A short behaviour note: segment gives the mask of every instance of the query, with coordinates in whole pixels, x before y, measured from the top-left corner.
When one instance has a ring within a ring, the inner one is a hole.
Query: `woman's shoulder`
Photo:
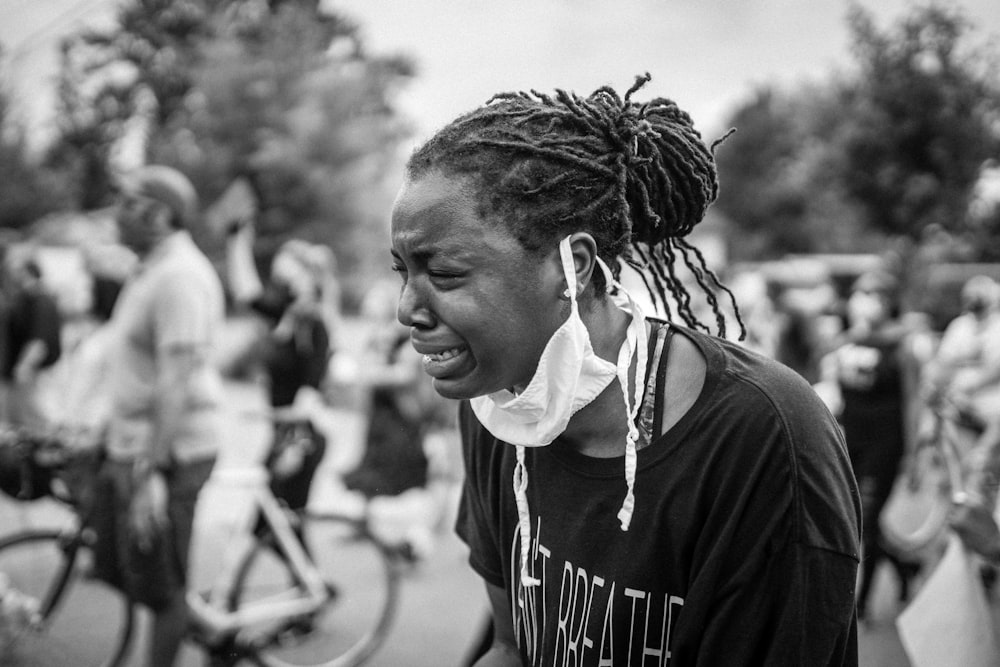
[[[726,479],[747,480],[755,470],[769,483],[793,492],[796,510],[794,514],[806,542],[856,557],[855,533],[856,491],[841,429],[828,409],[806,380],[787,366],[734,343],[696,332],[690,337],[709,357],[706,385],[713,388],[709,396],[697,407],[699,418],[690,432],[701,438],[701,445],[714,444],[726,454],[714,457],[721,475],[728,471],[737,475]]]
[[[776,422],[791,435],[820,428],[825,431],[832,431],[835,420],[825,405],[805,378],[788,366],[737,343],[706,334],[684,329],[684,333],[706,357],[706,370],[704,399],[717,414],[757,421]]]
[[[735,382],[738,386],[754,387],[767,393],[778,391],[810,389],[809,385],[805,378],[785,364],[737,342],[702,332],[680,327],[676,327],[690,340],[706,359],[707,373],[706,382],[716,381]]]

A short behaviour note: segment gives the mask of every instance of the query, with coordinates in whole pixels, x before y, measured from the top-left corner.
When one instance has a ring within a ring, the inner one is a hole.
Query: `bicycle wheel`
[[[347,667],[362,664],[376,651],[386,637],[397,603],[399,573],[396,561],[389,550],[367,532],[363,522],[351,518],[331,515],[304,515],[299,518],[307,550],[332,595],[319,611],[308,618],[290,619],[274,627],[249,631],[253,652],[260,663],[272,667],[300,667],[304,666]],[[230,600],[230,611],[299,589],[300,585],[283,556],[266,537],[257,542],[237,571],[235,590]]]
[[[132,628],[131,607],[119,591],[87,576],[76,538],[54,530],[38,530],[20,533],[0,540],[0,571],[8,580],[7,600],[15,600],[19,611],[7,609],[8,614],[0,616],[0,662],[11,667],[112,666],[120,664],[127,651]],[[37,607],[38,615],[33,622],[24,612],[25,604]]]

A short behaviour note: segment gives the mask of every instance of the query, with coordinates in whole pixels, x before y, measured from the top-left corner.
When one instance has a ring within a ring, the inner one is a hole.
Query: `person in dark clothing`
[[[39,402],[39,372],[51,366],[61,357],[61,334],[62,318],[54,297],[43,287],[41,269],[32,257],[20,257],[15,253],[8,257],[7,274],[11,297],[5,319],[6,331],[0,376],[8,386],[7,418],[15,425],[36,429],[42,428],[47,424]]]
[[[310,420],[297,418],[293,406],[302,389],[320,391],[327,373],[338,316],[338,295],[333,254],[329,248],[294,239],[284,243],[272,259],[269,282],[263,285],[255,268],[253,256],[253,226],[248,224],[233,229],[227,243],[227,270],[229,290],[236,301],[247,306],[264,320],[268,329],[261,347],[270,403],[275,416],[275,432],[265,464],[271,472],[271,487],[276,496],[295,509],[303,508],[307,502],[312,479],[326,451],[326,439]]]
[[[842,409],[840,418],[844,431],[852,466],[862,494],[863,518],[862,563],[858,597],[858,615],[865,619],[876,568],[884,559],[892,564],[899,578],[899,599],[905,601],[909,594],[909,583],[919,566],[903,561],[886,548],[879,521],[883,509],[892,491],[905,451],[903,360],[904,340],[909,330],[894,314],[895,281],[889,274],[878,271],[864,274],[855,281],[846,304],[847,327],[830,356],[833,363],[827,365],[840,387]]]
[[[357,491],[369,499],[378,496],[396,496],[408,490],[425,487],[428,482],[429,462],[424,450],[424,437],[433,417],[426,395],[429,389],[420,369],[420,357],[410,348],[408,330],[395,321],[395,302],[398,291],[392,285],[376,284],[369,291],[362,305],[362,314],[368,321],[369,334],[364,359],[364,371],[359,380],[369,391],[364,452],[358,465],[343,476],[346,488]]]
[[[605,86],[585,98],[566,91],[501,94],[444,127],[412,155],[391,217],[393,267],[403,279],[397,312],[439,395],[460,400],[459,422],[466,475],[456,530],[470,548],[469,563],[486,583],[494,629],[493,642],[478,664],[857,666],[858,662],[854,591],[859,555],[861,505],[840,427],[804,379],[783,365],[725,340],[726,317],[720,300],[731,297],[686,237],[718,194],[713,148],[704,143],[688,115],[670,100],[632,101],[650,77],[640,76],[624,96]],[[655,305],[678,314],[679,323],[648,317],[619,280],[626,268],[641,275]],[[716,337],[695,315],[691,291],[703,292],[715,320]]]

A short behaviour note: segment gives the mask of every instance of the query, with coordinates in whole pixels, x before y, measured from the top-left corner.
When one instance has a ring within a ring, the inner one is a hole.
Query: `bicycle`
[[[969,540],[955,517],[968,515],[970,508],[966,486],[967,469],[966,461],[977,434],[983,426],[980,420],[970,411],[946,396],[937,396],[925,403],[932,425],[916,447],[908,469],[900,476],[891,498],[880,518],[880,527],[889,547],[899,554],[909,558],[924,561],[925,567],[930,566],[942,555],[951,531],[956,530],[968,544]]]
[[[370,532],[366,516],[350,516],[334,512],[294,511],[282,506],[267,484],[268,472],[260,468],[251,483],[252,510],[260,518],[255,528],[230,556],[231,567],[223,571],[210,590],[189,590],[187,596],[192,618],[189,638],[205,651],[213,665],[235,665],[246,662],[266,667],[349,667],[363,663],[384,643],[397,606],[401,566],[410,560],[405,546],[387,545]],[[37,663],[48,664],[122,666],[129,652],[133,614],[126,600],[117,643],[105,653],[103,662],[68,661]],[[5,545],[24,545],[29,555],[34,541],[22,534],[0,541],[0,571],[5,571],[5,561],[17,573],[23,562],[5,560]],[[55,603],[70,592],[69,581],[60,580],[59,571],[50,576],[53,604],[41,604],[40,609],[57,609]],[[48,625],[32,623],[41,645],[48,636]],[[71,569],[75,551],[59,563],[62,569]]]
[[[91,551],[96,537],[89,523],[91,485],[100,464],[100,452],[93,447],[69,448],[54,434],[31,434],[7,428],[0,430],[0,449],[4,454],[4,490],[19,502],[32,502],[50,496],[69,509],[69,520],[65,526],[57,528],[31,528],[0,538],[0,646],[0,663],[37,666],[77,665],[84,667],[117,665],[124,659],[134,626],[131,605],[119,592],[89,576]],[[89,621],[97,609],[100,613],[100,623]]]

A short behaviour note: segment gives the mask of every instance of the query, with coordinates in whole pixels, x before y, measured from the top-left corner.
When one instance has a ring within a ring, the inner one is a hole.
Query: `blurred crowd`
[[[789,283],[752,268],[733,272],[728,279],[746,329],[741,344],[788,365],[811,383],[841,423],[862,497],[864,513],[863,557],[858,597],[860,617],[867,618],[875,570],[884,562],[894,571],[900,603],[909,599],[918,576],[926,571],[926,556],[908,551],[885,515],[902,487],[911,482],[921,447],[936,438],[933,406],[946,400],[970,417],[963,455],[968,476],[963,498],[992,517],[997,508],[1000,445],[1000,286],[992,276],[975,275],[960,288],[961,313],[942,330],[935,330],[928,315],[901,311],[900,296],[905,286],[888,270],[877,267],[861,271],[844,284],[821,274]],[[452,404],[434,393],[395,313],[398,286],[393,279],[373,283],[355,315],[342,313],[336,259],[330,248],[294,238],[282,244],[260,272],[252,221],[226,229],[224,266],[219,267],[227,297],[227,321],[239,335],[226,347],[223,366],[231,380],[257,384],[276,418],[345,407],[365,415],[361,448],[338,473],[337,486],[386,516],[386,536],[408,542],[417,558],[432,551],[436,534],[450,528],[445,520],[461,475]],[[3,420],[32,429],[55,423],[99,431],[108,412],[100,386],[102,361],[111,353],[107,325],[121,286],[137,261],[118,245],[95,245],[80,251],[79,262],[88,295],[70,308],[45,273],[44,249],[29,243],[5,247],[0,302],[0,362]],[[304,433],[276,425],[266,460],[275,493],[292,507],[304,506],[323,457],[346,446],[317,418]],[[984,584],[991,586],[991,568],[984,565]]]
[[[219,270],[227,297],[227,317],[217,364],[230,381],[257,386],[270,410],[274,431],[264,461],[272,476],[272,489],[289,507],[302,507],[308,502],[314,476],[328,450],[341,463],[328,469],[339,475],[334,486],[385,519],[382,529],[388,539],[408,542],[417,557],[429,553],[442,529],[459,475],[451,404],[434,393],[408,340],[408,331],[394,318],[398,286],[394,279],[375,282],[364,296],[357,314],[343,315],[336,259],[330,247],[290,238],[262,263],[252,222],[226,230],[225,255]],[[111,318],[120,290],[140,264],[137,258],[119,243],[88,243],[70,252],[25,241],[3,247],[0,292],[0,419],[9,425],[31,429],[59,428],[99,440],[112,409],[106,388],[107,356],[115,354]],[[362,443],[345,442],[353,429],[339,429],[330,421],[346,411],[362,414]],[[303,438],[299,423],[309,429]]]
[[[900,299],[906,286],[887,268],[876,266],[854,277],[842,294],[829,278],[791,286],[770,283],[760,272],[749,271],[736,276],[732,282],[747,330],[745,344],[788,365],[809,380],[841,424],[862,497],[863,513],[863,557],[858,588],[858,614],[863,620],[871,614],[872,592],[877,570],[883,562],[891,567],[899,603],[907,603],[913,593],[913,584],[924,579],[944,550],[946,531],[942,529],[931,549],[910,539],[909,531],[928,517],[913,515],[928,511],[927,498],[916,498],[918,492],[940,495],[941,487],[922,483],[920,475],[942,474],[940,457],[933,448],[940,443],[942,405],[947,405],[954,415],[962,477],[959,488],[949,488],[954,505],[947,510],[949,524],[982,559],[981,571],[986,593],[991,594],[1000,557],[1000,531],[996,530],[998,476],[1000,465],[1000,285],[989,275],[972,275],[954,296],[961,310],[942,330],[936,330],[928,313],[902,312]]]

